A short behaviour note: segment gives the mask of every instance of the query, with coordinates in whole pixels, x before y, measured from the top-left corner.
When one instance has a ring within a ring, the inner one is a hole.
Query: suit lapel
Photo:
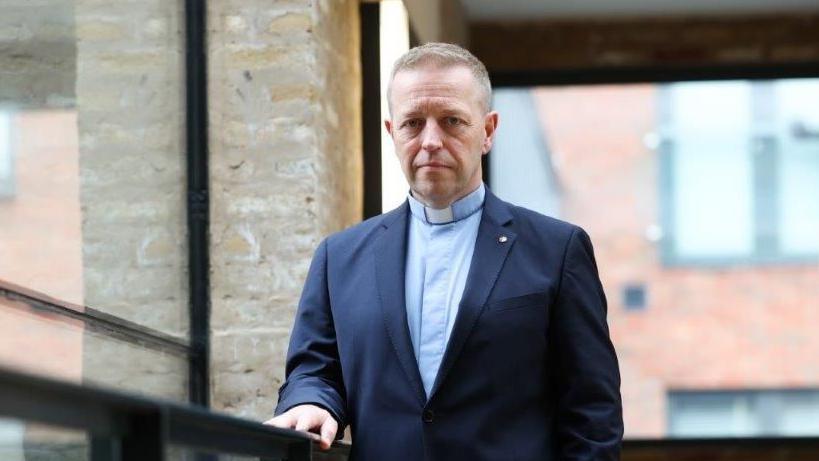
[[[377,238],[374,248],[377,288],[387,332],[400,364],[416,392],[421,403],[425,402],[426,398],[412,345],[407,321],[405,297],[405,269],[407,246],[407,228],[408,204],[406,203],[386,216],[382,222],[383,230]]]
[[[453,328],[429,399],[436,394],[459,355],[494,286],[506,258],[516,239],[516,234],[504,226],[512,220],[512,216],[506,204],[496,197],[487,188],[483,213],[481,219],[465,288]]]

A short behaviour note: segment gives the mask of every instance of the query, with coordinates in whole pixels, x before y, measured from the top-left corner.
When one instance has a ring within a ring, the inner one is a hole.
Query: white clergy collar
[[[464,219],[479,211],[483,206],[485,195],[485,187],[482,182],[474,191],[451,204],[450,206],[442,209],[438,209],[426,206],[412,195],[411,190],[408,195],[408,199],[411,212],[413,216],[426,224],[437,225],[446,224]]]

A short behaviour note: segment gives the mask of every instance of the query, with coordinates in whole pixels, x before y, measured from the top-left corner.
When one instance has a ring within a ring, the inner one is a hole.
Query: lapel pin
[[[498,238],[498,242],[500,243],[504,243],[507,242],[508,238],[506,237],[508,236],[502,235]]]

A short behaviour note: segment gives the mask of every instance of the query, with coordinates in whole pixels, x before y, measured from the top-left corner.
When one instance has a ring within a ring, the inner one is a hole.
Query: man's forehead
[[[422,92],[411,93],[401,106],[400,113],[412,113],[434,111],[457,112],[469,112],[469,106],[468,101],[463,98],[455,96],[432,96]]]
[[[396,74],[393,81],[392,90],[394,102],[406,107],[406,110],[435,107],[456,106],[467,109],[470,103],[478,101],[478,93],[474,79],[468,69],[464,67],[437,68],[410,69],[402,71]]]

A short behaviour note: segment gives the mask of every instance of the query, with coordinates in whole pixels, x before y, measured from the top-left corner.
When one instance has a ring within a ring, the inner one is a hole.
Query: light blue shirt
[[[411,217],[409,221],[405,284],[407,318],[411,339],[426,395],[430,395],[448,341],[458,312],[473,254],[485,197],[485,188],[482,183],[476,190],[444,209],[435,209],[428,207],[410,195],[409,202]]]

